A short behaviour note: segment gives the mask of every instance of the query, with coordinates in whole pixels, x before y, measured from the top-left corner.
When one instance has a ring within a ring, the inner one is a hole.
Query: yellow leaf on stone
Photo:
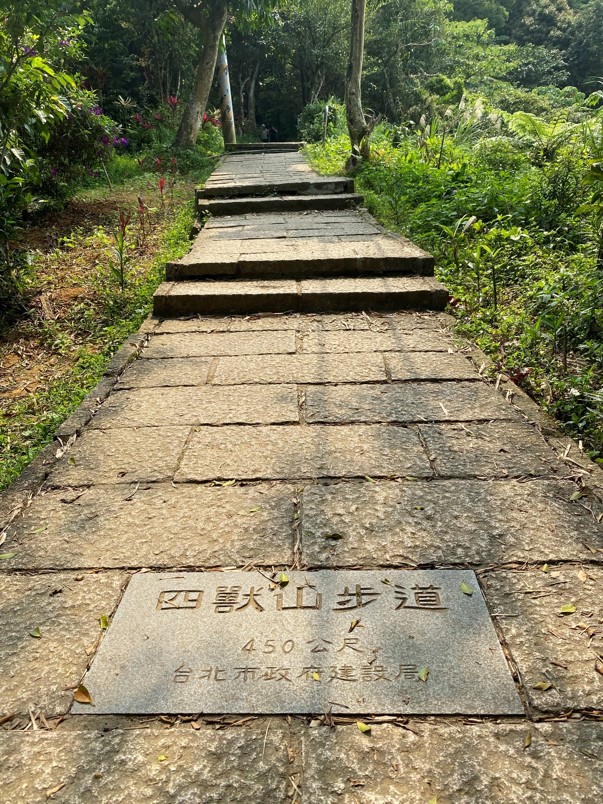
[[[429,676],[430,671],[428,666],[424,666],[419,670],[418,675],[419,679],[424,682],[426,682]]]
[[[527,731],[524,737],[524,739],[523,743],[524,749],[526,749],[531,746],[532,742],[532,733],[531,731]]]
[[[312,675],[312,679],[316,681],[320,681],[320,674],[317,672],[313,672]]]
[[[576,612],[576,606],[573,604],[565,604],[559,609],[559,613],[564,614],[572,614]]]
[[[284,573],[280,573],[278,580],[279,586],[283,587],[289,584],[289,578],[286,573],[282,572]]]
[[[42,635],[39,627],[37,627],[31,631],[30,630],[29,635],[34,638],[41,638]]]
[[[368,734],[371,733],[371,726],[361,721],[357,721],[357,727],[360,732],[364,734]]]
[[[109,625],[109,619],[107,615],[101,615],[99,619],[100,628],[103,630],[107,630],[107,629]]]
[[[462,593],[468,596],[472,596],[474,592],[474,590],[470,585],[463,581],[460,585],[460,589]]]
[[[164,762],[168,760],[168,757],[165,755],[160,755],[157,757],[157,761],[160,762]]]
[[[83,684],[79,685],[74,694],[74,700],[79,703],[93,705],[93,701],[89,692]]]
[[[534,686],[534,690],[535,689],[542,691],[546,691],[550,689],[551,689],[552,685],[550,682],[546,681],[539,681],[541,682],[537,682]]]

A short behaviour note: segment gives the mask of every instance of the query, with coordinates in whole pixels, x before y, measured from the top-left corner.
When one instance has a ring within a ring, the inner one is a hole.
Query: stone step
[[[354,192],[354,180],[350,178],[309,175],[303,178],[287,178],[270,180],[260,179],[256,182],[250,181],[244,181],[237,183],[227,179],[222,182],[216,179],[209,182],[204,189],[197,191],[197,199],[232,198],[236,197],[257,196],[292,195],[325,195]]]
[[[176,262],[167,265],[167,280],[175,280],[220,278],[257,279],[307,279],[315,277],[402,274],[434,275],[434,258],[402,236],[392,234],[378,225],[366,211],[345,210],[339,211],[312,211],[303,212],[284,212],[240,215],[235,217],[211,217],[195,241],[189,253]]]
[[[304,144],[303,142],[260,142],[225,144],[225,151],[230,153],[263,152],[267,152],[271,153],[278,152],[288,152],[300,150]]]
[[[199,214],[205,214],[209,213],[215,216],[238,215],[269,212],[290,212],[320,210],[343,210],[360,206],[363,202],[363,197],[355,193],[322,194],[318,195],[282,195],[251,197],[208,199],[203,198],[202,192],[198,191],[196,198],[196,206]]]
[[[227,280],[223,281],[165,282],[157,290],[154,297],[154,315],[165,318],[191,315],[218,314],[239,314],[297,312],[326,312],[375,310],[384,311],[409,310],[443,310],[448,302],[448,292],[443,285],[431,277],[408,276],[381,278],[370,277],[354,278],[340,277],[299,281],[288,280],[256,281]]]

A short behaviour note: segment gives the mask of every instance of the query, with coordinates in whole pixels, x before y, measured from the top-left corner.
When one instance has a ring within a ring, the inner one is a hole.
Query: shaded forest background
[[[479,344],[503,371],[551,412],[580,440],[591,458],[603,462],[603,47],[603,0],[368,0],[362,104],[372,129],[369,158],[356,169],[357,184],[374,216],[436,254],[439,277],[448,285],[459,331]],[[204,41],[204,28],[191,24],[181,10],[194,0],[0,0],[0,329],[9,363],[25,341],[47,365],[62,367],[57,380],[0,388],[0,408],[4,426],[0,440],[8,469],[0,480],[6,484],[51,436],[54,427],[98,377],[112,350],[147,315],[153,290],[161,278],[162,242],[168,241],[170,257],[187,250],[192,211],[184,202],[194,183],[206,179],[223,147],[217,86],[213,85],[195,147],[175,148],[176,135],[191,96]],[[226,9],[226,40],[238,138],[256,141],[263,124],[280,140],[302,138],[315,168],[328,174],[345,171],[350,149],[343,101],[350,36],[350,0],[257,0],[201,0],[203,9]],[[51,290],[59,276],[68,276],[69,292]],[[77,210],[91,221],[86,227],[69,213]],[[39,231],[56,232],[42,247]]]

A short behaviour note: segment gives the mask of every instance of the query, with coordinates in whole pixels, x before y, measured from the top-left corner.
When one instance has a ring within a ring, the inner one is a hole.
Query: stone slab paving
[[[545,712],[565,712],[577,709],[603,710],[603,679],[601,661],[603,654],[603,610],[601,606],[601,592],[603,580],[603,567],[561,565],[543,573],[542,569],[491,571],[482,580],[488,599],[497,616],[501,632],[515,663],[532,708]],[[561,611],[569,606],[568,614]]]
[[[410,316],[406,313],[390,313],[383,315],[347,312],[338,314],[289,314],[285,315],[259,314],[244,316],[227,316],[223,317],[201,316],[156,320],[154,326],[155,335],[195,332],[203,333],[293,330],[298,333],[332,331],[404,332],[408,335],[420,329],[429,329],[441,332],[450,326],[450,320],[445,314],[424,312]]]
[[[265,387],[242,385],[232,389],[213,387],[181,387],[138,389],[116,392],[105,404],[91,423],[94,428],[119,428],[150,427],[168,421],[175,426],[189,425],[239,423],[244,424],[262,424],[295,422],[299,419],[297,388],[293,385],[280,385]]]
[[[225,488],[159,483],[93,487],[88,489],[49,491],[37,497],[25,513],[15,532],[14,547],[18,551],[11,567],[24,570],[106,567],[213,567],[280,564],[289,565],[294,561],[294,512],[295,488],[282,484]]]
[[[350,567],[363,566],[370,562],[378,544],[380,563],[391,566],[442,565],[495,565],[512,562],[591,561],[593,547],[603,547],[602,531],[591,512],[574,504],[570,499],[576,487],[570,482],[532,481],[528,482],[504,481],[487,482],[472,479],[428,482],[358,482],[306,486],[302,493],[303,516],[302,542],[304,558],[310,567]],[[603,507],[599,505],[596,516],[603,512]]]
[[[307,421],[319,423],[378,422],[457,421],[469,421],[497,419],[520,419],[517,411],[502,399],[492,395],[489,387],[480,384],[457,382],[453,383],[431,383],[391,385],[371,385],[339,386],[324,388],[308,387],[305,392]]]
[[[305,353],[345,353],[368,352],[424,352],[428,351],[447,352],[453,348],[452,340],[439,332],[422,331],[398,331],[394,329],[385,331],[374,332],[370,331],[349,331],[345,330],[317,331],[303,334],[301,340],[301,350]]]
[[[111,615],[118,603],[127,580],[125,573],[105,572],[99,574],[54,573],[46,575],[0,575],[0,628],[2,639],[0,654],[0,675],[2,682],[0,701],[3,715],[15,712],[28,712],[30,707],[38,708],[48,717],[66,714],[72,703],[74,690],[78,685],[101,636],[99,617]],[[38,628],[40,636],[31,636]]]
[[[162,427],[145,428],[135,427],[107,430],[93,430],[87,427],[68,453],[64,454],[51,471],[48,480],[49,486],[59,486],[148,482],[157,482],[171,479],[177,469],[178,462],[190,433],[191,427]]]
[[[249,355],[283,353],[292,353],[296,351],[295,330],[286,330],[282,332],[231,333],[227,332],[206,333],[202,332],[184,336],[174,335],[158,335],[152,339],[147,349],[141,355],[146,358],[166,358],[226,355]]]
[[[476,802],[526,804],[549,804],[553,802],[582,802],[599,800],[603,770],[603,745],[601,724],[585,723],[549,724],[529,728],[531,744],[525,748],[527,729],[525,725],[479,725],[413,723],[410,730],[387,725],[373,728],[370,739],[362,741],[351,727],[328,730],[322,728],[304,729],[302,736],[304,755],[304,801],[349,804],[390,804],[397,801],[406,804],[425,804],[430,801],[446,804],[472,804]]]
[[[175,478],[177,482],[200,482],[215,479],[253,480],[258,479],[379,476],[406,476],[431,477],[433,472],[416,431],[402,427],[370,426],[358,425],[346,428],[323,426],[301,427],[297,426],[196,428],[188,443]]]
[[[113,728],[104,733],[88,730],[25,734],[0,734],[0,762],[3,778],[2,797],[4,804],[16,804],[45,802],[49,799],[74,804],[85,802],[104,802],[114,804],[128,804],[132,802],[205,802],[214,804],[261,802],[277,804],[290,800],[292,765],[289,758],[291,751],[288,726],[271,720],[266,724],[262,721],[218,732],[208,726],[195,732],[191,728],[171,729],[158,727],[127,730]]]
[[[419,424],[419,431],[435,472],[440,477],[475,477],[482,478],[539,476],[546,475],[561,476],[571,474],[571,470],[548,445],[534,426],[526,422],[514,421],[505,422],[493,421],[488,423],[472,422],[453,424]]]
[[[0,753],[3,801],[124,801],[367,802],[579,802],[599,800],[603,783],[603,533],[601,480],[575,445],[551,436],[554,429],[509,382],[496,387],[485,380],[487,361],[451,336],[447,316],[424,312],[371,313],[369,301],[382,295],[380,304],[420,303],[426,288],[444,304],[447,292],[430,277],[332,277],[319,279],[167,283],[166,296],[189,303],[188,319],[146,322],[139,361],[120,363],[44,456],[0,502],[11,523],[0,536]],[[133,572],[245,570],[273,573],[314,570],[414,568],[475,571],[524,711],[500,723],[495,716],[472,721],[463,711],[443,721],[412,715],[385,725],[364,714],[372,732],[360,733],[354,715],[250,719],[240,712],[217,723],[206,716],[189,723],[176,719],[72,714],[71,703]],[[260,262],[268,233],[282,232],[278,245],[344,238],[351,253],[357,250],[373,224],[362,215],[330,211],[320,218],[277,214],[249,224],[239,215],[209,224],[220,249],[244,243]],[[234,181],[241,193],[291,179],[305,193],[314,178],[297,155],[273,155],[270,163],[254,155],[230,157],[213,178],[218,194]],[[202,288],[218,313],[238,304],[242,316],[199,316],[193,292]],[[328,295],[329,314],[308,314],[323,299]]]

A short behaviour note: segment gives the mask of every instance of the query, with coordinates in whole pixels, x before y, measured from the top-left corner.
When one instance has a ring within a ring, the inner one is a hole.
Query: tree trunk
[[[260,62],[257,62],[252,75],[249,80],[248,97],[248,122],[250,133],[255,133],[257,129],[256,100],[256,90],[260,67]]]
[[[366,0],[351,0],[351,33],[349,57],[346,76],[345,93],[346,114],[352,152],[348,164],[348,169],[356,166],[362,158],[368,158],[369,152],[368,136],[370,132],[362,108],[361,95],[366,5]]]
[[[188,20],[201,30],[201,45],[200,58],[197,67],[191,97],[187,105],[175,139],[175,146],[180,147],[193,147],[196,142],[208,101],[217,61],[219,46],[227,18],[227,0],[219,0],[212,4],[208,15],[201,18],[196,15],[194,19],[187,15]],[[185,13],[183,7],[177,6]]]
[[[227,56],[226,44],[223,36],[217,60],[218,68],[218,79],[221,97],[220,102],[222,131],[225,144],[236,144],[236,135],[234,119],[232,98]]]

